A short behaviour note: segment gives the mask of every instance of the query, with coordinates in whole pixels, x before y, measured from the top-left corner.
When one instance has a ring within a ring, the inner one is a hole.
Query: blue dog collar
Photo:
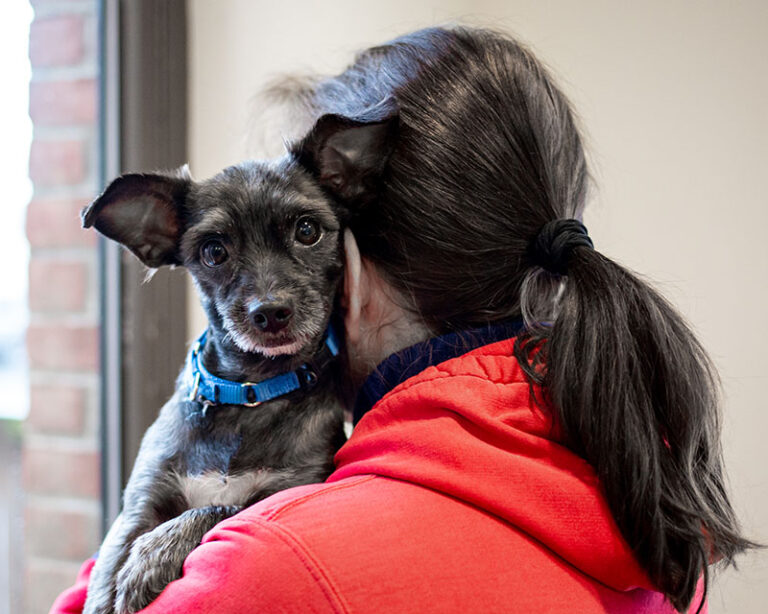
[[[188,356],[183,383],[189,392],[187,400],[201,402],[207,405],[238,405],[253,407],[301,389],[308,390],[314,387],[322,370],[339,352],[338,340],[333,327],[329,326],[321,349],[312,361],[301,365],[298,369],[258,382],[236,382],[218,377],[210,373],[202,364],[201,355],[206,342],[207,330],[201,335],[192,347]]]

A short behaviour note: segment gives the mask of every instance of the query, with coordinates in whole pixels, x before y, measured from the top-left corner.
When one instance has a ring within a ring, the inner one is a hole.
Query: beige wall
[[[267,77],[284,72],[333,72],[342,68],[356,50],[413,29],[454,20],[505,29],[526,40],[559,77],[581,117],[588,140],[596,189],[585,219],[600,251],[648,276],[687,315],[721,369],[725,392],[726,418],[724,443],[736,504],[751,535],[768,542],[768,455],[763,434],[768,427],[768,411],[764,397],[768,364],[763,348],[768,344],[764,319],[768,313],[767,250],[768,206],[763,185],[768,163],[768,70],[768,3],[761,0],[716,3],[691,0],[638,2],[570,1],[455,1],[395,0],[374,3],[347,0],[262,2],[250,0],[191,0],[192,66],[191,169],[200,178],[252,153],[252,98]],[[712,613],[762,614],[768,580],[768,556],[745,557],[740,572],[721,575],[711,598]]]

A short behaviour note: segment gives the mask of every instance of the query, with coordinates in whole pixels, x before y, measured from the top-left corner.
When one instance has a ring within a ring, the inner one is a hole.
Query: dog
[[[326,115],[280,159],[239,163],[204,181],[194,182],[185,168],[172,173],[128,174],[117,178],[82,213],[83,224],[124,245],[151,269],[166,265],[186,267],[194,281],[208,319],[208,329],[193,346],[172,396],[144,437],[124,494],[122,512],[105,537],[91,576],[85,608],[86,614],[129,613],[147,607],[181,572],[185,558],[215,524],[279,490],[324,480],[333,470],[333,455],[345,440],[337,368],[338,341],[329,329],[338,287],[343,274],[343,232],[350,215],[373,197],[394,145],[397,117],[388,102],[359,118]]]

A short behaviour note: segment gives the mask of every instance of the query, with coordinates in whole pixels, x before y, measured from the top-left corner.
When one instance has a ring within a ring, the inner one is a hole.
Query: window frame
[[[160,269],[147,284],[145,266],[116,244],[101,238],[99,248],[101,344],[100,405],[102,530],[105,534],[120,511],[121,497],[143,435],[173,391],[175,379],[184,359],[187,341],[187,283],[184,271]],[[121,173],[175,168],[185,163],[188,157],[187,30],[187,0],[100,0],[100,141],[99,180],[102,187]]]

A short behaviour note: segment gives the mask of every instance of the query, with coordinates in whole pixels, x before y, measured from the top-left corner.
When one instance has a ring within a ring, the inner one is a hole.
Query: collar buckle
[[[315,370],[309,364],[305,364],[300,367],[299,372],[301,373],[300,382],[301,388],[307,391],[313,389],[318,382],[319,377]]]
[[[251,382],[247,382],[240,385],[245,391],[246,402],[243,402],[242,405],[248,407],[257,407],[262,404],[263,401],[256,401],[256,391],[254,387],[258,384]]]

